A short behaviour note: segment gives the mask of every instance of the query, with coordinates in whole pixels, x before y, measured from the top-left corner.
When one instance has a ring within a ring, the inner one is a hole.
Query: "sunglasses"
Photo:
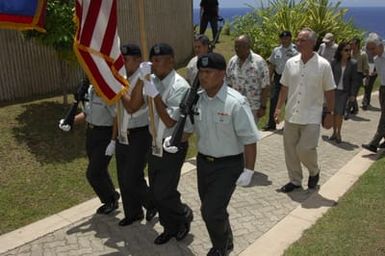
[[[343,49],[343,51],[348,52],[352,51],[350,50],[352,49]]]

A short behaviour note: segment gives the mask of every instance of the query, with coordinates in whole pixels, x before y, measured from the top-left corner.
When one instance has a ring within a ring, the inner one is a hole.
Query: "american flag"
[[[35,29],[42,32],[45,32],[44,28],[46,8],[47,0],[0,0],[0,28],[13,29],[23,30],[28,29]]]
[[[93,85],[107,103],[115,103],[120,97],[120,95],[128,90],[128,83],[126,79],[126,72],[124,64],[124,59],[120,50],[120,42],[117,30],[117,0],[76,0],[75,16],[75,20],[77,24],[77,30],[74,43],[74,50],[79,61]]]

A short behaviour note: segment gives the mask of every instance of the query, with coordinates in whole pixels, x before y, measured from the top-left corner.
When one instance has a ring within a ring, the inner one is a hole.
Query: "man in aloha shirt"
[[[226,75],[226,81],[228,85],[238,91],[248,99],[256,123],[258,123],[258,119],[265,115],[266,106],[268,91],[268,87],[270,83],[268,66],[265,60],[259,55],[255,53],[250,49],[251,45],[251,41],[249,37],[245,35],[241,35],[235,39],[234,49],[235,48],[236,55],[231,58],[228,65]]]

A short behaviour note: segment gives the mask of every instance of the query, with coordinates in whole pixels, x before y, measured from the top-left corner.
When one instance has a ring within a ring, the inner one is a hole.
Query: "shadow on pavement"
[[[347,141],[342,140],[342,142],[338,144],[333,140],[329,140],[329,136],[325,135],[322,135],[321,138],[324,141],[339,148],[349,151],[353,151],[358,148],[359,148],[359,145],[353,144]]]
[[[348,120],[344,120],[346,121],[350,120],[360,122],[369,122],[372,120],[370,119],[355,115],[351,115]]]
[[[317,190],[313,192],[310,192],[311,194],[309,198],[302,203],[302,207],[307,209],[311,209],[325,207],[333,207],[337,205],[337,201],[326,198],[319,194]]]
[[[381,111],[381,109],[377,107],[375,107],[371,105],[369,105],[367,111],[379,111],[377,112]]]
[[[249,187],[258,186],[268,186],[272,184],[272,181],[269,180],[267,175],[263,173],[256,171],[255,172],[249,185]]]
[[[308,209],[312,209],[324,207],[333,207],[337,205],[337,202],[334,200],[328,199],[319,194],[318,189],[313,190],[309,190],[299,189],[287,194],[292,200],[301,203],[302,207]]]
[[[95,215],[81,223],[67,230],[66,235],[76,237],[73,239],[84,240],[84,243],[80,242],[78,244],[84,244],[85,248],[78,248],[79,250],[86,249],[89,245],[89,241],[95,237],[101,239],[104,245],[110,249],[100,248],[100,253],[96,255],[115,256],[121,255],[140,256],[165,255],[182,255],[191,256],[195,255],[187,246],[192,243],[194,237],[190,233],[183,241],[178,242],[174,239],[163,245],[156,245],[152,242],[159,233],[153,228],[158,219],[156,218],[150,222],[136,222],[129,226],[121,227],[118,224],[119,220],[117,217],[118,212],[107,216],[105,215]]]

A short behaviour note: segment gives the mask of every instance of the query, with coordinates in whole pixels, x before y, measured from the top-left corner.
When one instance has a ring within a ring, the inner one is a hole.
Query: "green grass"
[[[93,196],[93,193],[87,183],[84,175],[87,162],[84,149],[85,129],[77,126],[74,131],[67,134],[61,132],[57,126],[57,122],[70,107],[62,104],[58,97],[45,100],[7,106],[0,109],[0,117],[2,121],[0,125],[1,138],[0,145],[0,233],[4,233],[42,218],[77,204]]]
[[[382,158],[374,164],[339,202],[337,206],[329,210],[313,227],[306,231],[300,240],[294,244],[285,252],[284,256],[307,255],[325,255],[342,256],[346,255],[357,256],[366,256],[385,255],[385,158]]]

